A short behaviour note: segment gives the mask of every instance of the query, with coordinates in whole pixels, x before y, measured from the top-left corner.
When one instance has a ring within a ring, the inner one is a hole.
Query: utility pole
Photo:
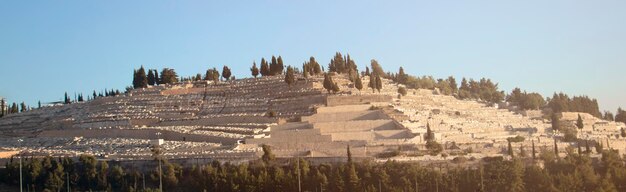
[[[22,139],[18,139],[18,141],[20,145],[19,152],[18,151],[19,161],[19,167],[20,183],[20,192],[24,191],[23,190],[22,187],[23,187],[22,170],[22,153],[21,155],[22,149],[21,151],[22,143],[23,140]]]

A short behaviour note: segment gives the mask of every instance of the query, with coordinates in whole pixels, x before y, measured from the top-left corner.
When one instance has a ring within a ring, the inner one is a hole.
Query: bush
[[[407,91],[405,87],[399,87],[398,89],[398,93],[402,95],[402,96],[406,96],[407,95]]]
[[[401,154],[399,150],[393,150],[391,151],[383,152],[378,154],[377,157],[380,158],[389,158],[399,156]]]
[[[465,163],[468,159],[466,157],[460,156],[461,157],[455,157],[452,161],[453,163],[462,164],[460,163]]]
[[[507,138],[507,141],[512,142],[522,142],[526,139],[524,137],[517,135],[519,136]]]
[[[428,149],[430,154],[433,155],[433,156],[438,154],[443,151],[443,147],[438,143],[435,141],[428,141],[426,144],[426,148]]]
[[[276,117],[276,112],[272,110],[270,110],[267,112],[267,116],[270,117]]]

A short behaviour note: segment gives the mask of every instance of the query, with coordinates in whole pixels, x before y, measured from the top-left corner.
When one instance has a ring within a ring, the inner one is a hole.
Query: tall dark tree
[[[295,84],[295,76],[293,67],[289,66],[288,65],[287,71],[285,77],[285,81],[291,88],[291,84],[292,86],[294,82]]]
[[[270,76],[271,74],[270,67],[264,57],[263,59],[262,57],[261,61],[260,72],[262,76]]]
[[[251,70],[251,74],[254,78],[258,78],[257,77],[259,74],[259,69],[257,67],[256,62],[253,62],[253,66],[249,69]]]
[[[174,69],[164,68],[161,72],[161,83],[164,84],[168,84],[177,83],[178,81],[178,76]]]
[[[382,67],[378,62],[377,60],[372,59],[371,62],[371,66],[372,74],[378,76],[384,76],[385,74],[385,73]]]
[[[357,74],[354,85],[355,85],[355,88],[360,91],[363,89],[363,86],[361,78],[359,74],[357,72]]]
[[[24,112],[28,110],[28,108],[24,102],[21,102],[20,105],[20,109],[21,107],[20,112]]]
[[[222,72],[222,76],[225,80],[229,80],[232,74],[230,68],[228,66],[224,66]]]
[[[6,115],[6,111],[5,113],[6,107],[6,103],[4,99],[0,99],[0,117],[4,117],[2,116]]]
[[[370,75],[369,78],[369,80],[368,87],[371,88],[373,93],[375,92],[376,88],[376,80],[377,80],[375,76],[374,75]]]
[[[318,75],[322,74],[323,70],[322,70],[320,65],[315,59],[312,55],[307,63],[305,63],[305,67],[306,65],[308,69],[309,67],[309,72],[313,75]]]
[[[532,144],[532,149],[533,147],[532,151],[533,155],[532,156],[534,161],[536,159],[536,155],[535,155],[537,151],[535,151],[535,140],[531,140]]]
[[[19,110],[17,104],[14,102],[13,101],[11,108],[10,107],[10,112],[8,112],[13,114],[15,113],[19,113]]]
[[[401,68],[400,66],[399,71],[395,79],[397,80],[395,81],[401,84],[406,84],[407,77],[407,73],[406,75],[402,66]]]
[[[154,76],[154,81],[155,79],[154,85],[158,85],[163,83],[162,82],[160,78],[159,79],[159,74],[157,70],[156,69],[152,69]]]
[[[282,57],[279,55],[276,61],[277,67],[275,74],[276,75],[281,75],[283,73],[284,69],[284,65]]]
[[[146,88],[148,84],[148,79],[145,70],[143,66],[142,66],[137,70],[136,70],[134,75],[133,82],[133,86],[135,89],[140,88]]]
[[[426,129],[427,127],[425,138],[426,141],[434,141],[435,139],[434,134],[431,129],[430,125],[427,121]]]
[[[618,108],[617,112],[614,119],[617,123],[618,122],[626,123],[626,111],[624,110],[620,107],[621,108]]]
[[[366,69],[364,75],[366,76],[370,76],[370,71],[369,67],[366,66]]]
[[[215,68],[211,68],[213,69],[208,69],[205,74],[204,80],[211,81],[219,81],[220,75],[219,71]]]
[[[511,142],[512,141],[508,140],[508,146],[507,150],[508,149],[507,151],[509,156],[514,157],[514,153]]]
[[[270,75],[273,76],[277,75],[279,74],[278,69],[279,69],[278,66],[277,60],[275,56],[272,56],[269,66]]]
[[[559,131],[561,126],[560,123],[560,118],[558,114],[559,113],[552,113],[551,118],[552,129],[555,131]]]
[[[380,76],[378,74],[376,77],[376,89],[378,90],[379,94],[382,88],[382,81]]]
[[[324,76],[323,86],[328,92],[329,94],[333,89],[334,83],[331,76],[329,75],[331,74],[326,73]]]
[[[65,92],[64,99],[64,103],[67,104],[71,103],[71,100],[67,93],[68,92]]]
[[[155,85],[156,83],[156,81],[153,70],[148,70],[147,81],[148,79],[148,85]]]
[[[583,129],[584,127],[584,125],[582,117],[581,118],[580,114],[578,114],[578,118],[576,124],[577,128],[579,129]]]

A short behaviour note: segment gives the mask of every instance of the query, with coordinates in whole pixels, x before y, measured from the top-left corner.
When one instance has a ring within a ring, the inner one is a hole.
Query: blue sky
[[[336,51],[350,53],[362,70],[372,59],[377,59],[386,70],[396,71],[401,65],[412,75],[432,75],[437,78],[450,76],[477,78],[486,77],[500,83],[500,87],[507,92],[516,87],[550,96],[556,91],[562,91],[571,95],[587,95],[598,99],[602,110],[614,111],[619,106],[626,107],[626,91],[622,83],[626,82],[626,1],[585,1],[581,0],[527,1],[474,0],[468,1],[187,1],[0,1],[0,95],[11,101],[25,101],[34,107],[39,99],[44,102],[61,100],[65,91],[89,94],[94,90],[116,88],[121,90],[132,83],[132,69],[143,65],[148,68],[172,67],[181,75],[192,75],[213,67],[231,66],[236,77],[248,77],[251,63],[272,55],[282,55],[286,64],[299,66],[311,56],[315,56],[320,63],[326,65]]]

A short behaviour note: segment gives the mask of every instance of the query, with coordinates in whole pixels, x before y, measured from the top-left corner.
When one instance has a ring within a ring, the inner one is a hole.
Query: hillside
[[[353,156],[362,157],[394,158],[398,160],[446,160],[448,155],[473,157],[496,156],[507,154],[507,139],[519,136],[525,139],[521,142],[512,144],[517,154],[522,147],[528,153],[533,144],[541,147],[552,146],[556,138],[563,154],[567,146],[577,147],[577,142],[562,142],[563,133],[552,131],[550,121],[534,115],[526,116],[521,114],[541,114],[540,111],[512,111],[495,107],[491,104],[473,100],[460,100],[452,96],[440,95],[437,90],[407,89],[407,95],[398,97],[399,85],[383,78],[381,92],[366,88],[360,91],[344,75],[335,75],[334,79],[341,91],[331,95],[323,89],[323,79],[320,75],[307,78],[299,77],[291,87],[284,83],[282,76],[244,79],[223,82],[197,81],[155,86],[134,90],[120,96],[100,98],[90,101],[41,108],[0,118],[1,148],[26,147],[29,153],[61,156],[91,153],[114,159],[146,158],[150,156],[150,141],[159,138],[164,139],[165,155],[178,158],[191,157],[253,159],[261,154],[260,145],[269,144],[278,157],[302,156],[316,158],[344,157],[346,147],[350,145]],[[594,141],[616,149],[624,149],[626,145],[619,137],[619,130],[625,125],[604,121],[583,113],[585,127],[578,132],[578,138]],[[441,145],[444,155],[427,147],[427,131],[429,127],[433,134],[432,140]],[[579,113],[562,113],[564,124],[573,123]],[[365,76],[362,80],[364,85],[369,84],[369,78]],[[24,143],[16,142],[18,138],[24,138]]]

